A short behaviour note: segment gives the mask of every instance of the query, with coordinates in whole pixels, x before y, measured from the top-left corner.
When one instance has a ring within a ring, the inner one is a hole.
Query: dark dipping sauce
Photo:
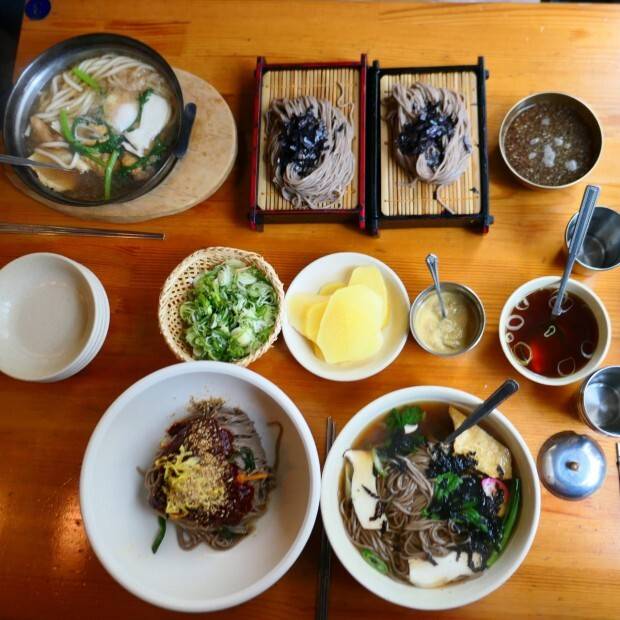
[[[594,147],[590,129],[576,110],[566,106],[549,103],[536,103],[520,112],[511,122],[505,134],[504,143],[506,157],[516,172],[531,182],[547,186],[558,186],[573,182],[588,172],[594,163]]]
[[[589,362],[598,344],[599,336],[598,324],[590,307],[580,298],[572,293],[566,293],[562,306],[562,313],[552,321],[551,311],[557,295],[557,289],[553,287],[540,289],[530,294],[518,303],[507,320],[505,337],[511,351],[517,360],[531,371],[544,376],[554,378],[567,376],[579,371]]]
[[[206,415],[199,415],[175,423],[167,430],[170,439],[158,456],[173,456],[179,453],[181,446],[200,459],[202,463],[208,462],[210,472],[222,482],[225,501],[218,502],[211,507],[207,506],[197,509],[191,509],[183,518],[206,527],[214,527],[226,525],[236,525],[252,510],[254,490],[250,484],[240,483],[236,480],[239,469],[234,463],[229,462],[234,453],[233,436],[228,430],[221,428],[215,419]],[[160,483],[149,498],[150,505],[162,513],[166,511],[167,497],[164,479],[161,475]]]

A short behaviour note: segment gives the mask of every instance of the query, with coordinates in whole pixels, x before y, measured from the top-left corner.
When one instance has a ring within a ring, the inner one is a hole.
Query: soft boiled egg
[[[354,510],[362,528],[370,530],[380,530],[387,522],[387,517],[383,513],[377,518],[379,499],[377,493],[376,478],[374,474],[372,452],[364,450],[349,450],[345,451],[344,457],[351,464],[353,471],[351,482],[351,497]]]
[[[141,118],[139,126],[131,131],[125,132],[125,137],[135,150],[133,151],[139,156],[143,156],[149,149],[153,141],[165,127],[169,120],[171,115],[171,109],[167,100],[163,97],[153,92],[143,106]]]

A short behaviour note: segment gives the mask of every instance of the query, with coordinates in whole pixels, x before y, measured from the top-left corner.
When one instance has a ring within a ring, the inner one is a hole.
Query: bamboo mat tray
[[[79,207],[59,204],[43,197],[26,187],[12,171],[10,167],[6,167],[8,176],[12,183],[31,197],[53,209],[81,219],[123,223],[141,222],[182,212],[204,201],[217,191],[224,182],[232,169],[237,153],[237,132],[235,122],[227,103],[215,88],[197,76],[179,69],[175,69],[186,102],[196,102],[197,112],[188,152],[184,158],[178,162],[163,182],[147,194],[130,201],[91,207]]]
[[[284,211],[293,208],[290,202],[282,197],[280,190],[272,181],[271,163],[269,161],[267,145],[268,136],[267,125],[267,112],[272,101],[281,98],[295,98],[305,95],[327,100],[340,110],[353,126],[354,130],[352,150],[357,163],[359,154],[359,70],[348,68],[325,68],[321,69],[304,69],[273,71],[267,71],[264,76],[261,97],[262,118],[260,136],[258,187],[258,201],[264,211]],[[357,208],[359,175],[356,165],[353,178],[340,200],[336,202],[319,204],[318,209],[341,209],[352,210]]]
[[[470,131],[472,151],[466,170],[458,180],[440,190],[440,197],[455,215],[479,214],[481,209],[480,188],[480,159],[478,138],[477,89],[477,77],[475,72],[441,72],[435,73],[411,73],[383,75],[380,79],[381,120],[380,141],[380,166],[381,182],[380,205],[381,213],[386,216],[421,216],[442,214],[443,208],[436,198],[436,186],[427,183],[419,182],[412,184],[408,174],[396,161],[392,154],[393,145],[395,138],[390,125],[385,119],[386,110],[384,101],[391,93],[394,85],[400,83],[407,88],[418,82],[423,82],[439,88],[449,89],[463,95],[470,123]]]

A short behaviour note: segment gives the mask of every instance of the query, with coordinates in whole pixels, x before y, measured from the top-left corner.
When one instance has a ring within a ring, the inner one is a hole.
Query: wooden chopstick
[[[321,517],[319,521],[320,541],[320,552],[319,579],[316,602],[316,611],[315,616],[316,620],[326,620],[329,612],[329,594],[331,578],[331,559],[332,553],[330,545],[325,532]],[[328,416],[326,423],[325,457],[326,459],[335,439],[336,432],[334,420]]]

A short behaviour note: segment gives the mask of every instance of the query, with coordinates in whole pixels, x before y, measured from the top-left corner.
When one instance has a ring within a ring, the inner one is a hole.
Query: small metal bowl
[[[519,101],[508,111],[501,124],[499,134],[499,146],[502,158],[510,171],[522,184],[531,189],[563,189],[579,183],[591,172],[599,161],[603,145],[603,134],[602,127],[593,110],[583,101],[566,93],[554,92],[542,92],[527,96]],[[536,104],[547,103],[561,104],[576,111],[589,128],[593,142],[594,156],[590,168],[580,177],[568,183],[561,185],[545,185],[536,183],[523,176],[513,167],[508,158],[505,149],[505,141],[507,130],[515,118],[524,110]]]
[[[620,213],[603,206],[596,206],[582,248],[576,259],[574,270],[584,275],[592,275],[597,272],[610,270],[620,265]],[[565,248],[568,253],[569,243],[573,235],[577,213],[570,220],[565,231]]]
[[[592,374],[582,385],[578,394],[577,406],[579,414],[583,421],[593,429],[603,434],[614,437],[620,437],[620,366],[609,366],[600,369]]]
[[[436,351],[428,347],[422,338],[416,333],[415,326],[415,316],[424,301],[431,295],[436,295],[434,285],[422,291],[415,299],[411,306],[409,320],[410,330],[414,338],[421,348],[428,352],[441,357],[453,357],[471,350],[480,342],[486,326],[486,315],[482,302],[475,292],[467,286],[451,282],[442,282],[440,286],[442,292],[457,292],[461,294],[470,301],[474,312],[477,323],[476,328],[473,332],[473,336],[469,344],[461,350],[449,353],[444,353]]]
[[[31,113],[40,93],[55,75],[93,55],[113,52],[134,57],[150,64],[164,77],[175,100],[172,140],[168,154],[158,170],[140,186],[110,200],[81,200],[68,197],[45,186],[31,169],[26,167],[13,167],[15,174],[27,187],[48,200],[67,205],[88,207],[114,202],[122,202],[136,198],[152,190],[169,174],[176,162],[174,150],[182,134],[183,112],[183,96],[179,82],[173,70],[163,57],[150,47],[134,39],[120,35],[103,33],[95,33],[70,38],[51,47],[34,59],[19,76],[8,99],[4,115],[3,138],[7,154],[22,157],[28,157],[24,135]]]

